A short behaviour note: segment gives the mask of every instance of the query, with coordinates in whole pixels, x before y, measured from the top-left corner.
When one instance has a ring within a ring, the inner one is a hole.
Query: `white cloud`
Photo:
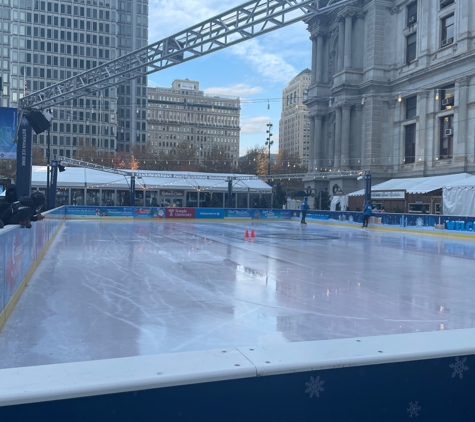
[[[252,134],[263,133],[263,128],[266,128],[266,126],[269,122],[269,117],[265,117],[261,116],[262,117],[255,117],[248,119],[242,119],[241,132],[243,134]]]
[[[252,39],[231,48],[232,53],[238,55],[266,79],[272,82],[279,83],[287,83],[298,74],[297,70],[280,56],[270,52],[263,48],[257,39]]]
[[[209,87],[204,89],[207,94],[223,95],[236,96],[241,98],[241,100],[245,99],[246,97],[254,95],[262,92],[262,88],[257,86],[253,87],[243,83],[232,85],[228,87]]]

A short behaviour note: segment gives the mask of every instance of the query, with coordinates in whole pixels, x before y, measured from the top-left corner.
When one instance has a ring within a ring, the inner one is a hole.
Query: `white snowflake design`
[[[412,402],[412,400],[409,404],[409,407],[407,408],[407,412],[410,418],[411,417],[418,417],[421,410],[421,406],[419,405],[418,401]]]
[[[353,216],[351,214],[348,218],[349,223],[350,222],[353,222],[354,220]]]
[[[465,365],[467,359],[465,356],[462,360],[460,357],[455,357],[455,362],[449,365],[450,368],[453,369],[452,378],[458,375],[461,380],[462,380],[464,371],[468,371],[469,367]]]
[[[324,388],[321,386],[323,385],[325,381],[321,380],[320,381],[320,376],[318,376],[314,379],[311,375],[310,380],[311,381],[304,384],[308,387],[305,391],[305,393],[309,393],[311,399],[314,396],[319,397],[320,393],[324,391]]]
[[[423,227],[424,225],[424,221],[422,217],[418,217],[416,220],[416,226],[419,227]]]

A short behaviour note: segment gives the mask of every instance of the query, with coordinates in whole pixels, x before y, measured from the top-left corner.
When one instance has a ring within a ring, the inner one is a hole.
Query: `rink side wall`
[[[0,370],[0,419],[16,421],[47,420],[51,422],[78,421],[154,422],[159,421],[305,421],[309,420],[332,421],[400,422],[405,420],[448,421],[472,420],[474,415],[473,398],[475,391],[475,329],[468,329],[310,342],[157,355],[8,369]]]
[[[65,206],[66,219],[98,218],[155,219],[159,220],[168,219],[178,220],[183,219],[196,219],[200,220],[213,219],[222,219],[227,220],[238,219],[261,220],[293,220],[297,221],[301,219],[301,210],[275,209],[247,209],[197,208],[151,207],[125,207]],[[444,231],[459,232],[464,232],[468,234],[475,234],[475,217],[460,217],[426,214],[374,213],[370,220],[371,227],[383,227],[399,229],[430,229],[440,233]],[[319,222],[326,221],[352,225],[361,225],[363,217],[362,212],[322,211],[311,210],[307,212],[306,222]]]
[[[47,217],[44,220],[32,223],[31,229],[23,228],[17,225],[7,226],[0,230],[0,328],[2,327],[14,307],[36,267],[45,253],[65,218],[65,208],[59,208],[43,214]]]

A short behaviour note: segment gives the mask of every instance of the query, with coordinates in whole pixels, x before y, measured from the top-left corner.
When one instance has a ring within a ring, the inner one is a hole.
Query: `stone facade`
[[[312,44],[312,78],[306,103],[311,117],[311,138],[309,172],[333,171],[370,170],[374,179],[383,180],[398,177],[426,176],[475,171],[475,52],[474,48],[475,4],[470,0],[361,0],[312,19],[308,27]],[[354,182],[354,189],[361,187]]]

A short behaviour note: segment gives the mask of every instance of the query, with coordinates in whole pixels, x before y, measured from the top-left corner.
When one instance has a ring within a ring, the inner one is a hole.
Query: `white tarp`
[[[435,190],[440,189],[449,184],[459,182],[472,177],[472,175],[465,173],[461,173],[452,175],[434,176],[412,178],[392,179],[371,187],[372,191],[406,190],[407,193],[415,194],[420,193],[427,193]],[[364,189],[349,194],[349,196],[360,196],[364,195]]]
[[[336,211],[337,204],[340,204],[340,211],[345,211],[347,210],[348,202],[348,195],[340,195],[338,196],[336,195],[332,197],[330,205],[330,211]]]
[[[228,188],[227,177],[241,177],[245,176],[254,177],[254,175],[230,174],[203,173],[191,172],[173,172],[145,171],[142,173],[153,174],[155,177],[136,177],[136,188],[141,189],[157,189],[209,190],[217,192],[227,192]],[[58,172],[57,187],[83,188],[124,189],[130,189],[130,176],[126,176],[83,167],[67,167],[65,172]],[[272,187],[260,179],[254,179],[250,180],[233,180],[233,192],[259,192],[272,193]],[[37,187],[45,187],[47,177],[46,170],[46,166],[33,166],[32,173],[32,186]],[[214,177],[222,176],[221,180],[202,178],[207,176]],[[137,169],[137,173],[142,172]]]
[[[475,176],[470,176],[472,177],[455,182],[449,184],[443,188],[443,214],[453,216],[475,216]]]

